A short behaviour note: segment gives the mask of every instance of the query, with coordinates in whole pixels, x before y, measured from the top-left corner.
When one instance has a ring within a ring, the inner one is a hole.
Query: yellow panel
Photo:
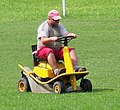
[[[33,71],[34,73],[42,78],[51,78],[55,77],[54,72],[53,74],[53,70],[49,64],[45,61],[40,61],[39,65],[34,67]],[[57,62],[58,68],[65,68],[64,64],[62,62],[58,62],[58,64]]]
[[[67,74],[69,72],[74,72],[73,66],[70,56],[69,52],[68,47],[64,47],[63,51],[64,59],[66,70]]]
[[[55,77],[55,76],[52,70],[44,68],[42,68],[35,66],[37,67],[34,67],[33,71],[34,73],[42,78],[49,78],[47,77],[51,78]]]

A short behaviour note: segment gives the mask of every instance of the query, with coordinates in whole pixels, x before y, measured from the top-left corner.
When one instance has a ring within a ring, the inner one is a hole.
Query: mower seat
[[[39,63],[39,61],[47,61],[47,60],[39,58],[36,54],[37,52],[37,45],[36,44],[31,46],[32,50],[33,60],[34,66],[37,66]],[[62,62],[64,61],[62,60],[61,60],[57,58],[56,57],[57,62],[63,61]]]
[[[37,56],[36,55],[37,49],[37,45],[36,44],[31,46],[32,50],[33,60],[34,66],[37,66],[39,63],[39,61],[42,61],[46,59],[41,59]]]

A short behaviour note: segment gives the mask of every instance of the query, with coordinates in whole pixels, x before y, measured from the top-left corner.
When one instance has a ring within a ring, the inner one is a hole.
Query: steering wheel
[[[58,41],[60,41],[65,45],[63,46],[68,46],[68,42],[75,37],[73,36],[60,36],[62,37],[58,37]]]

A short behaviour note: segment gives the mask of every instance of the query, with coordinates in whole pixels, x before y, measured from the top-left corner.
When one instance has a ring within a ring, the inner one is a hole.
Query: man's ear
[[[48,20],[50,20],[50,17],[48,17]]]

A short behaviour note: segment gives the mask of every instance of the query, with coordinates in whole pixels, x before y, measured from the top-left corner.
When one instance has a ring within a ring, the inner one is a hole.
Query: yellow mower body
[[[55,76],[55,75],[50,65],[45,61],[40,61],[38,66],[35,66],[33,70],[33,72],[37,75],[42,78],[54,78]],[[58,62],[58,68],[64,68],[64,64],[62,62]]]
[[[57,76],[54,73],[50,65],[49,65],[47,61],[40,60],[36,66],[34,66],[33,71],[28,68],[24,67],[21,65],[18,66],[22,69],[22,78],[19,80],[18,85],[18,89],[21,93],[22,92],[30,90],[33,92],[42,93],[51,93],[53,92],[58,93],[67,92],[83,90],[84,91],[92,91],[92,85],[90,81],[86,79],[82,79],[84,78],[84,76],[88,75],[89,72],[88,71],[76,72],[74,70],[70,56],[70,55],[69,51],[68,46],[65,45],[63,49],[63,51],[64,61],[58,62],[57,64],[59,69],[62,68],[66,68],[66,73],[63,73]],[[77,81],[76,76],[79,75],[82,80],[81,81],[80,86],[77,86]],[[27,87],[24,87],[25,85]],[[66,37],[65,39],[67,40]],[[65,42],[64,44],[66,44]],[[24,91],[23,89],[24,88]]]

